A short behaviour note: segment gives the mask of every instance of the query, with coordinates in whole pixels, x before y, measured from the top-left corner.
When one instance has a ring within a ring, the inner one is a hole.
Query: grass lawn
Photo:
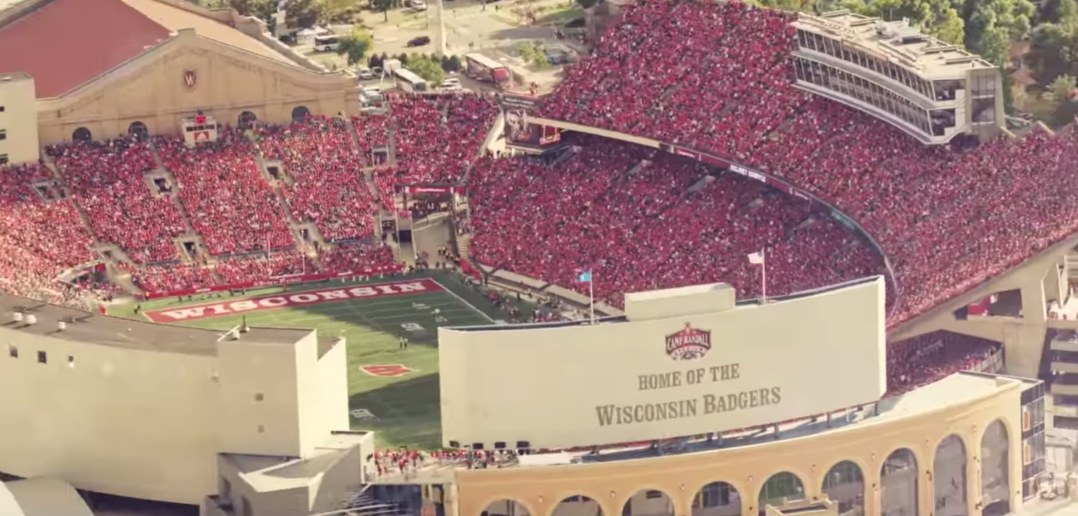
[[[461,282],[455,274],[441,272],[412,275],[407,278],[376,279],[365,283],[382,283],[429,276],[444,287],[444,291],[418,292],[386,297],[347,300],[246,313],[249,326],[315,327],[321,336],[343,335],[347,341],[350,408],[353,413],[360,408],[371,412],[378,420],[359,420],[352,418],[353,429],[375,431],[379,446],[388,447],[437,448],[441,445],[437,340],[437,327],[488,324],[495,319],[508,318],[486,299],[483,292]],[[241,324],[242,315],[233,314],[185,322],[192,326],[226,330]],[[179,303],[175,298],[142,303],[142,310],[178,308],[208,301],[196,295],[194,301]],[[142,318],[134,314],[135,303],[112,307],[108,313],[114,316]],[[329,288],[342,285],[338,282],[289,287],[289,292]],[[250,291],[244,297],[263,296],[280,292],[280,287]],[[410,347],[399,350],[399,338],[402,334],[410,339]],[[225,295],[224,300],[232,302],[243,298]],[[436,308],[441,312],[437,318],[433,313]]]

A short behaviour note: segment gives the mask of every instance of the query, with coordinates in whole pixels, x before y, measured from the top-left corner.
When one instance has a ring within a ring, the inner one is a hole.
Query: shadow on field
[[[439,430],[440,414],[439,374],[428,374],[410,379],[396,382],[371,390],[354,394],[350,398],[351,423],[354,429],[372,431],[379,434],[379,442],[389,446],[406,445],[429,449],[441,447],[441,435]],[[356,417],[356,413],[361,410],[369,411],[377,420]]]

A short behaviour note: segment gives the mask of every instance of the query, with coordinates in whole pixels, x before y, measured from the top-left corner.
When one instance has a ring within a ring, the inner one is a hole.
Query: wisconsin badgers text
[[[782,388],[777,386],[730,392],[721,392],[671,401],[624,405],[611,404],[596,406],[595,411],[600,426],[625,425],[718,414],[781,404],[782,398]],[[719,365],[665,373],[641,375],[637,377],[639,391],[648,391],[709,383],[734,382],[741,379],[741,366],[737,363]]]
[[[339,288],[287,293],[228,302],[209,303],[181,308],[149,311],[143,312],[152,322],[168,322],[187,321],[235,314],[316,304],[410,294],[443,291],[442,286],[432,280],[424,278],[417,280]]]

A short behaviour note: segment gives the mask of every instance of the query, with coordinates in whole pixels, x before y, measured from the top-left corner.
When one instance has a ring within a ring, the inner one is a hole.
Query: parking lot
[[[502,0],[485,5],[475,0],[435,0],[427,3],[425,11],[409,8],[392,9],[386,14],[364,10],[360,16],[360,23],[372,36],[374,53],[396,56],[402,53],[461,55],[471,52],[478,52],[508,65],[517,73],[524,73],[528,82],[538,82],[541,90],[546,90],[560,79],[561,67],[556,65],[542,70],[526,64],[519,58],[519,49],[522,43],[540,41],[547,45],[555,45],[554,29],[570,19],[583,15],[571,0]],[[346,66],[344,58],[333,52],[315,52],[310,38],[301,41],[296,50],[331,68],[342,68]],[[461,77],[462,87],[474,90],[490,86]],[[352,30],[352,26],[332,26],[328,29],[339,34],[347,34]],[[431,42],[411,47],[408,42],[424,36],[429,37]],[[439,44],[444,30],[445,50]],[[376,84],[380,81],[376,78],[368,82]]]

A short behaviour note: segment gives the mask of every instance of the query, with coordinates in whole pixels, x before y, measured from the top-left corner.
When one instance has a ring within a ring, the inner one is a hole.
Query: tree
[[[439,63],[429,57],[423,56],[414,56],[408,60],[408,69],[421,77],[431,85],[441,85],[445,78],[445,72]]]
[[[1070,101],[1070,96],[1076,85],[1075,77],[1068,75],[1061,75],[1049,84],[1044,95],[1045,99],[1057,106],[1062,103]]]
[[[371,9],[377,12],[382,12],[384,16],[384,22],[388,22],[388,12],[393,6],[395,0],[370,0]]]
[[[317,24],[321,16],[320,5],[314,0],[288,0],[285,7],[287,19],[292,27],[309,28]]]
[[[455,55],[451,55],[453,56],[449,56],[448,62],[448,66],[447,70],[451,72],[457,72],[462,71],[463,65],[459,57]]]
[[[274,10],[274,4],[269,0],[227,0],[227,6],[237,11],[240,15],[247,16],[253,16],[263,20],[270,17]]]
[[[376,54],[370,56],[368,65],[370,69],[378,68],[382,68],[384,61],[382,57]]]
[[[587,9],[598,5],[604,2],[602,0],[575,0],[578,5],[582,8]],[[485,1],[484,4],[485,6]]]
[[[373,42],[369,33],[361,29],[357,28],[349,34],[339,38],[339,45],[336,51],[338,55],[344,55],[349,66],[353,66],[362,62],[367,53],[373,46]]]
[[[950,0],[874,0],[866,5],[862,3],[861,13],[870,16],[876,16],[886,20],[898,20],[904,18],[909,19],[911,24],[920,28],[925,32],[949,43],[961,45],[964,37],[964,25],[962,19]],[[848,5],[843,8],[849,8],[856,5]]]

